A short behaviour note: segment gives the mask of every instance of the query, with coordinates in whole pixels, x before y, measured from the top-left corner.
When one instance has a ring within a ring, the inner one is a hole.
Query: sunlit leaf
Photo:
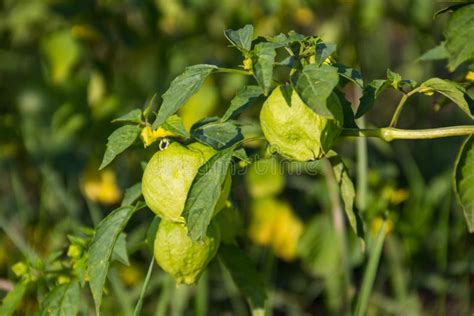
[[[41,304],[41,316],[73,316],[78,314],[79,308],[81,304],[80,295],[80,287],[78,281],[74,281],[67,284],[59,285],[52,290],[48,292]]]
[[[192,66],[186,68],[184,72],[173,80],[169,88],[162,96],[163,102],[158,112],[156,119],[151,127],[155,129],[162,125],[162,124],[182,106],[183,106],[188,99],[197,92],[208,76],[217,69],[216,65],[200,64]]]
[[[9,316],[13,315],[21,303],[23,298],[27,291],[28,285],[24,283],[19,283],[4,297],[0,307],[0,315],[5,316]]]
[[[474,102],[469,96],[466,92],[464,88],[455,82],[438,78],[433,78],[426,81],[420,85],[422,89],[420,92],[424,93],[432,91],[439,93],[445,96],[455,103],[462,110],[472,119],[474,119]]]
[[[317,42],[315,49],[316,62],[319,66],[321,64],[330,56],[336,51],[337,45],[333,43],[329,43],[319,42],[318,44]]]
[[[251,86],[245,86],[236,93],[235,97],[231,100],[231,104],[223,116],[221,121],[225,121],[229,119],[235,118],[242,112],[252,105],[256,98],[263,94],[263,90],[258,86],[249,85]]]
[[[273,66],[276,56],[275,45],[272,43],[263,42],[256,45],[254,49],[254,55],[252,59],[253,63],[253,69],[255,77],[258,83],[263,90],[266,96],[270,90],[272,82],[273,76]]]
[[[224,31],[224,33],[227,39],[235,46],[240,49],[244,51],[248,51],[251,49],[251,45],[253,34],[253,26],[248,24],[249,25],[246,25],[242,28],[237,30],[233,30],[229,29]]]
[[[233,147],[220,151],[216,154],[206,163],[200,168],[196,177],[194,180],[187,197],[183,214],[186,220],[190,237],[195,241],[199,241],[204,239],[215,208],[222,190],[222,188],[232,157]]]
[[[448,66],[451,71],[453,71],[461,64],[466,61],[474,59],[474,42],[473,38],[474,30],[474,4],[470,4],[456,10],[450,18],[444,32],[446,40],[445,45],[449,54],[448,61]]]
[[[303,101],[316,113],[323,116],[332,118],[333,114],[330,110],[327,104],[327,99],[331,94],[333,90],[337,85],[339,79],[337,69],[328,65],[323,65],[319,67],[313,64],[310,64],[305,66],[301,72],[298,72],[291,77],[293,86]]]
[[[112,122],[116,123],[117,122],[124,122],[135,123],[139,123],[141,122],[142,112],[140,109],[135,109],[113,120]]]
[[[99,170],[104,168],[118,155],[124,151],[134,143],[140,132],[140,127],[137,125],[126,125],[117,129],[109,136],[107,141],[106,150],[101,164]]]

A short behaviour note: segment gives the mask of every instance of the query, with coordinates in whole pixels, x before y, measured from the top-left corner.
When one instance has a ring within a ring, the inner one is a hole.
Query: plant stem
[[[231,73],[243,75],[251,76],[252,74],[253,73],[243,70],[228,68],[223,68],[219,67],[216,71],[218,73]]]
[[[341,136],[346,137],[376,137],[388,142],[398,139],[429,139],[468,135],[474,134],[474,125],[465,125],[463,126],[454,126],[437,128],[413,130],[399,129],[391,127],[368,129],[353,129],[351,128],[343,129]]]
[[[367,202],[368,182],[367,178],[368,170],[367,140],[368,139],[362,137],[357,139],[356,150],[357,148],[357,191],[356,200],[357,206],[361,213],[365,211],[367,207]],[[365,121],[364,117],[360,117],[358,124],[363,128],[365,127]]]
[[[420,88],[415,88],[417,89],[414,89],[408,93],[404,93],[397,106],[389,126],[391,127],[395,127],[398,121],[398,119],[404,106],[404,105],[409,97],[415,93],[417,93],[418,92]]]

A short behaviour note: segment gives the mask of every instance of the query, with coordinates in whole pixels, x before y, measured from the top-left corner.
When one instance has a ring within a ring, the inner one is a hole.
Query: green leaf
[[[166,120],[162,125],[163,128],[176,134],[186,139],[189,138],[189,134],[185,127],[184,127],[182,119],[177,115],[173,115],[166,119]]]
[[[77,315],[81,303],[80,298],[80,287],[78,281],[74,281],[70,283],[57,286],[52,291],[48,292],[41,304],[41,316],[72,316]]]
[[[445,45],[449,54],[448,63],[448,67],[452,72],[462,63],[469,60],[474,59],[474,40],[472,40],[472,34],[474,34],[474,4],[470,4],[456,10],[450,18],[444,32],[446,40]]]
[[[137,123],[141,123],[142,121],[142,111],[139,109],[134,109],[126,114],[119,117],[111,121],[114,123],[118,122]]]
[[[249,86],[245,86],[240,90],[236,93],[235,97],[231,100],[231,104],[223,116],[221,120],[224,121],[235,118],[241,113],[245,110],[249,108],[259,96],[263,93],[262,89],[258,86],[251,85]]]
[[[161,221],[161,219],[159,216],[155,216],[147,230],[146,239],[146,243],[151,253],[155,252],[154,251],[154,243],[159,225]]]
[[[387,70],[387,79],[390,85],[395,89],[399,89],[399,85],[402,80],[402,79],[401,75],[388,69]]]
[[[10,316],[14,314],[16,309],[18,308],[26,292],[27,292],[28,286],[26,283],[18,283],[3,299],[2,303],[0,306],[0,315],[5,316]]]
[[[319,67],[313,64],[309,64],[304,67],[301,72],[298,72],[291,78],[293,86],[303,101],[316,113],[323,116],[332,118],[333,116],[327,105],[327,99],[331,94],[334,88],[337,86],[339,78],[336,68],[328,65],[323,65]]]
[[[474,136],[470,135],[462,145],[455,164],[454,171],[454,186],[457,198],[457,199],[462,207],[468,227],[470,233],[474,233]]]
[[[103,169],[105,167],[118,155],[124,151],[134,143],[140,132],[140,127],[137,125],[126,125],[117,129],[109,136],[107,141],[106,150],[101,164],[99,170]]]
[[[137,207],[129,206],[124,206],[115,210],[102,220],[97,227],[89,249],[87,273],[90,281],[90,285],[96,308],[96,312],[99,316],[104,285],[110,262],[117,239],[134,212],[136,211]]]
[[[122,201],[121,206],[127,206],[131,205],[142,196],[141,183],[140,181],[132,186],[125,190],[124,196]]]
[[[445,59],[449,57],[449,55],[444,42],[442,42],[437,46],[431,49],[426,52],[421,56],[417,59],[420,61],[425,61],[438,60]]]
[[[433,18],[434,19],[439,15],[440,15],[447,12],[453,12],[469,4],[468,2],[466,3],[462,3],[451,5],[442,9],[439,10],[434,13]]]
[[[156,119],[152,125],[152,129],[156,129],[160,126],[181,107],[185,104],[188,99],[197,92],[208,76],[218,68],[216,65],[200,64],[192,66],[186,68],[184,72],[173,80],[169,88],[162,96],[163,102],[158,112]]]
[[[334,174],[339,187],[342,199],[344,205],[344,209],[350,225],[354,232],[359,237],[364,245],[364,229],[362,221],[358,213],[354,208],[355,191],[353,183],[351,179],[347,168],[341,158],[335,152],[331,151],[328,155],[329,160],[333,168]]]
[[[248,24],[249,25],[245,25],[243,28],[236,30],[228,29],[223,32],[225,36],[233,45],[241,50],[245,51],[245,52],[250,50],[251,48],[252,39],[253,35],[253,26]]]
[[[194,180],[187,197],[183,214],[186,220],[189,235],[193,241],[199,241],[204,239],[216,205],[222,190],[222,186],[224,182],[231,161],[234,148],[231,147],[218,152],[208,162],[201,166]]]
[[[359,118],[369,111],[373,106],[377,97],[389,86],[387,80],[374,80],[364,87],[362,98],[360,98],[360,103],[355,116],[356,119]]]
[[[360,72],[354,69],[341,64],[332,65],[337,68],[337,71],[339,75],[351,81],[362,88],[364,85]]]
[[[272,82],[273,76],[273,65],[275,60],[276,54],[275,45],[272,43],[263,42],[256,45],[254,49],[254,54],[252,58],[254,75],[259,85],[263,90],[264,94],[267,95],[270,90]]]
[[[252,315],[264,316],[265,307],[265,303],[267,299],[267,295],[266,290],[262,276],[257,270],[254,263],[250,260],[242,250],[235,246],[225,244],[221,244],[218,254],[220,261],[230,274],[234,282],[248,302],[252,311]]]
[[[320,42],[316,44],[315,50],[316,64],[320,65],[330,56],[336,51],[337,45],[333,43],[328,43]]]
[[[237,125],[230,121],[222,122],[220,120],[214,121],[208,121],[213,118],[209,118],[197,123],[192,127],[191,132],[192,136],[196,139],[218,150],[220,150],[231,146],[245,138],[242,132],[241,127]]]
[[[430,91],[434,91],[439,93],[445,96],[458,105],[460,109],[464,111],[471,119],[474,119],[474,101],[466,93],[465,89],[457,83],[451,81],[438,78],[433,78],[426,81],[420,85],[421,88],[420,92],[425,93]]]
[[[130,264],[127,251],[126,237],[126,233],[120,233],[120,234],[116,241],[113,252],[112,256],[112,260],[115,261],[121,262],[123,264],[128,266]]]

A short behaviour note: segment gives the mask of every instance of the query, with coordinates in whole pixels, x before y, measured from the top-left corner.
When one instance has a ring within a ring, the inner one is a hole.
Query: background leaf
[[[141,122],[142,115],[142,111],[139,109],[134,109],[129,112],[111,121],[114,123],[118,122],[122,122],[137,123],[137,124]]]
[[[0,306],[0,315],[5,316],[10,316],[14,314],[16,309],[18,308],[28,288],[28,285],[24,283],[18,283],[3,299],[2,303]]]
[[[80,295],[80,289],[79,282],[75,281],[67,284],[60,285],[56,287],[46,295],[41,305],[41,316],[73,316],[78,314],[79,308],[81,304]]]
[[[249,24],[247,24],[242,28],[237,30],[233,30],[229,29],[224,31],[224,33],[227,39],[235,46],[240,49],[244,51],[249,51],[251,48],[252,39],[253,35],[253,26]]]
[[[275,44],[263,42],[255,45],[253,59],[252,57],[253,65],[253,69],[255,77],[258,83],[263,90],[264,94],[267,95],[270,90],[272,82],[273,76],[273,66],[275,59],[276,55]]]
[[[359,215],[354,208],[355,191],[353,183],[351,179],[347,168],[342,160],[338,155],[331,151],[328,155],[329,160],[333,168],[335,177],[340,189],[340,193],[343,201],[344,207],[345,212],[348,219],[351,227],[355,233],[361,240],[364,244],[364,230],[363,223]]]
[[[112,260],[115,261],[121,262],[123,264],[128,266],[130,264],[128,256],[126,238],[126,234],[121,232],[115,243],[114,248],[112,255]]]
[[[109,136],[107,141],[106,150],[101,164],[99,170],[104,168],[118,155],[124,151],[134,143],[140,132],[140,127],[137,125],[126,125],[117,129]]]
[[[456,10],[450,18],[444,32],[446,40],[445,44],[446,48],[449,53],[448,64],[449,69],[453,71],[462,63],[469,60],[474,59],[474,40],[472,40],[472,34],[474,34],[474,4],[470,4]]]
[[[468,225],[469,232],[474,233],[474,136],[470,135],[462,145],[455,164],[454,171],[454,186],[457,198],[463,209],[467,225]]]
[[[200,241],[206,236],[207,228],[211,220],[213,213],[222,190],[222,186],[226,177],[234,148],[230,147],[217,153],[206,163],[200,168],[196,177],[190,189],[185,205],[184,213],[183,214],[186,220],[189,235],[193,241]]]
[[[313,64],[310,64],[305,66],[301,72],[297,72],[291,79],[294,87],[303,101],[316,113],[323,116],[332,118],[333,116],[326,103],[327,98],[330,96],[333,90],[337,85],[339,79],[337,69],[328,65],[323,65],[319,67]]]
[[[127,206],[131,205],[138,199],[142,196],[141,183],[140,181],[132,186],[125,190],[124,196],[122,201],[121,206]]]
[[[223,116],[221,121],[226,121],[226,120],[235,118],[242,112],[252,105],[258,96],[259,97],[263,93],[262,89],[258,86],[251,85],[245,86],[236,93],[235,97],[231,100],[231,104]]]
[[[445,42],[443,42],[438,45],[424,53],[424,54],[417,59],[420,61],[424,61],[439,60],[448,58],[449,55],[444,43]]]
[[[224,266],[230,274],[234,282],[248,302],[252,311],[252,315],[264,316],[265,304],[267,297],[266,290],[262,276],[256,269],[255,265],[240,248],[231,245],[221,244],[218,254],[218,256]]]
[[[102,220],[97,227],[89,249],[89,254],[87,272],[90,281],[90,285],[96,308],[96,313],[99,314],[103,291],[104,286],[111,258],[118,236],[123,230],[128,221],[137,208],[132,206],[125,206],[115,210]]]
[[[438,78],[433,78],[428,80],[421,84],[421,88],[428,88],[433,90],[438,93],[442,94],[458,105],[460,109],[464,111],[472,119],[474,119],[474,103],[472,99],[466,93],[464,88],[458,84],[451,81]]]
[[[200,64],[192,66],[186,68],[184,72],[173,80],[169,88],[162,96],[163,102],[158,112],[156,119],[151,127],[155,129],[162,125],[166,120],[169,117],[175,113],[190,97],[196,93],[209,75],[218,68],[216,65]]]

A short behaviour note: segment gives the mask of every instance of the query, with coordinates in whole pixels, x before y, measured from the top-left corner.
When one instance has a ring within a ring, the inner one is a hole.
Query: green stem
[[[356,150],[357,148],[357,189],[356,202],[359,209],[361,213],[365,211],[367,207],[367,203],[368,181],[367,177],[368,171],[368,166],[367,143],[367,139],[362,137],[357,139]],[[365,128],[365,121],[364,117],[361,117],[358,122],[360,127]]]
[[[469,135],[474,134],[474,125],[465,125],[463,126],[454,126],[428,129],[410,130],[393,128],[393,127],[366,129],[355,129],[351,128],[343,129],[341,136],[346,137],[376,137],[388,142],[398,139],[429,139]]]
[[[223,68],[219,67],[216,71],[216,73],[231,73],[243,75],[252,76],[252,73],[247,71],[243,70],[228,68]]]
[[[395,127],[398,121],[398,119],[407,100],[410,96],[416,93],[421,89],[419,88],[415,88],[417,89],[414,89],[408,93],[404,93],[397,106],[389,126],[391,127]]]

